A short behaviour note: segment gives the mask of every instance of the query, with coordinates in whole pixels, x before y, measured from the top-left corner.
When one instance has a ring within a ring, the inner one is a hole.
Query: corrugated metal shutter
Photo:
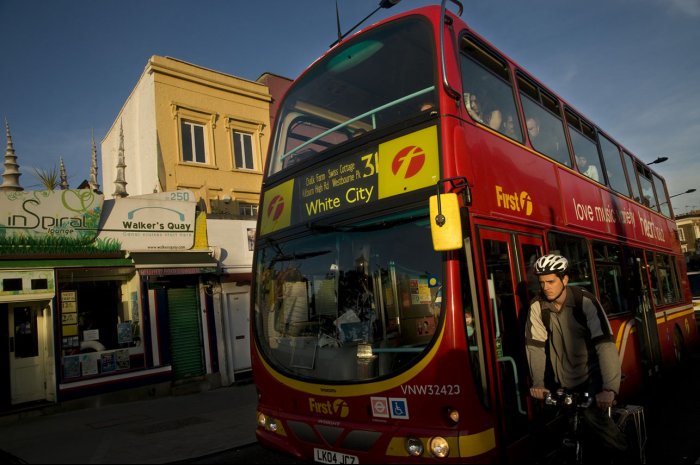
[[[196,289],[192,287],[186,288],[173,288],[167,290],[172,361],[175,380],[204,375],[203,351],[200,320],[199,315]]]

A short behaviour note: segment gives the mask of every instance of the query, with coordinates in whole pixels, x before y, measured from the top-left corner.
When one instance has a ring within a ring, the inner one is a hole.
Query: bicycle
[[[568,392],[563,389],[559,389],[553,393],[551,392],[546,394],[544,401],[545,406],[556,407],[557,411],[556,418],[563,418],[566,422],[567,427],[565,428],[561,442],[546,458],[546,463],[569,464],[583,464],[584,454],[583,439],[580,426],[581,422],[581,417],[583,410],[589,408],[595,399],[587,393]]]
[[[643,407],[630,405],[619,408],[610,408],[601,416],[589,409],[596,399],[587,393],[570,392],[562,389],[547,393],[544,400],[545,407],[555,407],[556,411],[551,424],[556,426],[549,431],[560,431],[562,440],[545,457],[544,463],[561,464],[605,463],[645,463],[646,428],[644,420]],[[585,446],[591,441],[598,446],[587,452]],[[604,415],[613,420],[605,425],[600,423]],[[561,421],[565,421],[565,428],[555,429]],[[634,419],[630,425],[629,419]]]

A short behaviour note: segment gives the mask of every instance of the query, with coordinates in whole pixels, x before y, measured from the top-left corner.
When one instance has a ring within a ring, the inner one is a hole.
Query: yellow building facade
[[[186,189],[192,191],[206,206],[207,213],[232,218],[256,217],[264,162],[270,135],[270,104],[272,99],[267,86],[168,57],[152,56],[101,144],[102,186],[106,198],[119,196],[122,188],[129,196]]]

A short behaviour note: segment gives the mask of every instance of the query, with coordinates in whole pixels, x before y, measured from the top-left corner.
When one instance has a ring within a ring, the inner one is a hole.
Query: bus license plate
[[[331,464],[359,464],[359,460],[357,456],[345,454],[333,451],[326,450],[317,448],[314,448],[315,457],[315,461],[320,463]]]

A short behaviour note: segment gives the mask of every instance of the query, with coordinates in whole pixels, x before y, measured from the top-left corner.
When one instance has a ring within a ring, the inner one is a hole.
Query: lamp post
[[[645,164],[648,166],[650,165],[664,162],[668,160],[668,157],[658,157],[658,158],[651,162]]]
[[[696,190],[695,188],[691,188],[684,192],[679,193],[674,195],[669,196],[669,198],[677,197],[677,196],[681,195],[695,192]]]

